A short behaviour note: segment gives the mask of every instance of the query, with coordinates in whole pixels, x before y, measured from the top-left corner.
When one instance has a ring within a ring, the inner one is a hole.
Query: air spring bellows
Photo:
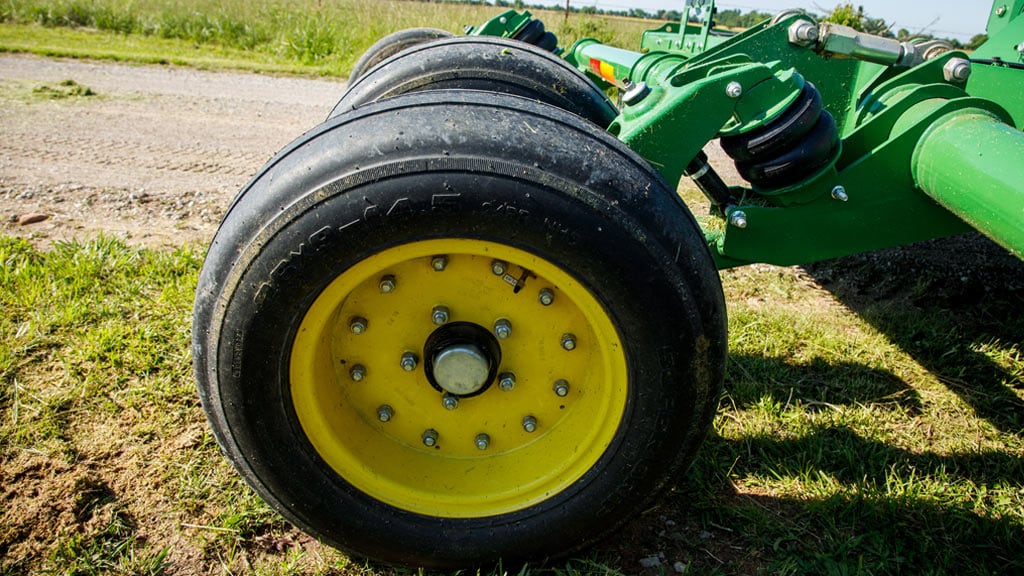
[[[839,153],[840,147],[837,127],[831,114],[823,109],[821,95],[812,84],[807,83],[796,100],[778,116],[764,125],[745,133],[721,138],[722,148],[735,162],[739,174],[755,186],[762,189],[778,189],[795,184],[811,176],[831,163]]]
[[[557,38],[553,33],[546,31],[543,23],[539,20],[530,20],[527,24],[520,29],[513,37],[513,39],[535,45],[544,50],[551,52],[555,50],[558,42]]]

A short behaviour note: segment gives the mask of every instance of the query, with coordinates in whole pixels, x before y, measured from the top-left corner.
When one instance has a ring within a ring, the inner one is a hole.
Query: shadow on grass
[[[1005,433],[1024,435],[1024,403],[1012,388],[1024,389],[1024,370],[1003,367],[984,352],[1018,354],[1024,339],[1024,263],[981,236],[972,234],[824,262],[805,267],[809,274],[830,291],[845,305],[870,323],[972,407],[977,414]],[[1020,367],[1019,355],[1014,364]]]

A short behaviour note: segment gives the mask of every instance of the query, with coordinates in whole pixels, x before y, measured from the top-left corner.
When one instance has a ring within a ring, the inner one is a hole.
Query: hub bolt
[[[511,336],[512,328],[510,321],[503,318],[497,320],[494,325],[494,334],[500,339],[506,339]]]
[[[556,395],[560,397],[565,397],[569,394],[570,388],[569,383],[564,379],[558,379],[554,384],[553,389]]]
[[[368,321],[364,318],[356,316],[350,319],[349,327],[351,332],[358,335],[363,333],[367,330],[368,326]]]
[[[394,275],[385,275],[380,279],[379,286],[380,292],[385,294],[390,293],[394,291],[396,287],[396,281]]]
[[[561,344],[564,349],[568,351],[571,351],[575,349],[577,345],[575,334],[567,333],[562,335],[561,340]]]
[[[403,370],[409,372],[414,371],[417,365],[418,360],[415,354],[407,351],[403,353],[401,359],[400,364]]]
[[[537,427],[537,421],[535,417],[531,415],[528,415],[523,418],[522,423],[523,429],[528,433],[532,433],[536,431]]]
[[[365,378],[366,372],[366,368],[360,364],[356,364],[351,368],[350,372],[350,376],[352,380],[357,382],[361,381]]]
[[[431,261],[431,265],[434,270],[439,272],[445,270],[448,264],[448,260],[447,256],[434,256]]]
[[[385,423],[390,421],[393,418],[394,414],[393,408],[389,405],[385,404],[380,406],[377,411],[378,418],[380,421]]]
[[[450,309],[446,306],[440,305],[434,307],[432,313],[432,320],[435,325],[444,325],[450,320]]]
[[[421,436],[423,444],[428,447],[432,447],[436,445],[438,440],[438,434],[436,430],[432,429],[427,429]]]
[[[484,433],[481,433],[476,436],[475,441],[476,447],[480,450],[487,450],[489,447],[490,439],[488,434]]]
[[[505,392],[509,392],[513,390],[516,384],[516,378],[514,373],[510,372],[505,372],[498,375],[500,389]]]
[[[539,302],[544,306],[549,306],[553,303],[554,299],[554,293],[549,289],[545,288],[540,291],[539,296]]]
[[[491,265],[491,269],[494,275],[498,276],[502,276],[506,273],[507,269],[507,264],[504,262],[498,260],[494,260]]]
[[[442,404],[445,409],[450,411],[455,410],[458,406],[459,400],[456,396],[445,394],[442,398]]]

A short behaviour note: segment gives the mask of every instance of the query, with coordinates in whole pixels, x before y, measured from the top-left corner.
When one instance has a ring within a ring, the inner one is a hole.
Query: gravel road
[[[127,239],[133,243],[156,246],[208,241],[232,197],[271,155],[299,135],[325,118],[345,87],[340,81],[201,71],[172,67],[139,66],[50,59],[19,55],[0,55],[0,202],[4,233],[30,237],[38,244],[105,233]],[[94,96],[50,97],[68,79],[94,91]],[[21,225],[30,214],[47,220]]]

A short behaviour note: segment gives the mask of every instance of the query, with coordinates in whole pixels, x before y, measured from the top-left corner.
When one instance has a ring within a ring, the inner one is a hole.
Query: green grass
[[[35,53],[39,55],[105,59],[143,63],[166,63],[211,68],[347,76],[356,60],[374,41],[391,32],[409,27],[433,27],[460,33],[467,24],[480,24],[503,10],[493,7],[379,0],[298,0],[291,2],[228,0],[7,0],[0,8],[0,50]],[[655,23],[574,14],[567,22],[558,12],[539,11],[535,14],[545,20],[566,46],[584,35],[625,46],[636,45],[641,31]]]
[[[730,310],[730,356],[726,390],[714,430],[693,467],[655,508],[580,559],[524,569],[523,574],[633,574],[642,572],[640,559],[665,557],[645,573],[673,573],[677,563],[691,574],[1008,574],[1024,572],[1024,380],[1022,289],[995,290],[972,303],[916,305],[898,299],[862,300],[852,279],[871,272],[863,262],[849,259],[807,270],[834,288],[826,293],[804,270],[754,266],[723,273]],[[0,573],[139,574],[220,570],[266,574],[330,573],[383,575],[396,572],[353,561],[301,535],[246,489],[219,452],[203,420],[190,371],[189,338],[190,307],[201,258],[195,247],[163,252],[137,248],[107,238],[37,250],[22,239],[0,238],[0,416],[0,457],[5,505],[0,515]]]

